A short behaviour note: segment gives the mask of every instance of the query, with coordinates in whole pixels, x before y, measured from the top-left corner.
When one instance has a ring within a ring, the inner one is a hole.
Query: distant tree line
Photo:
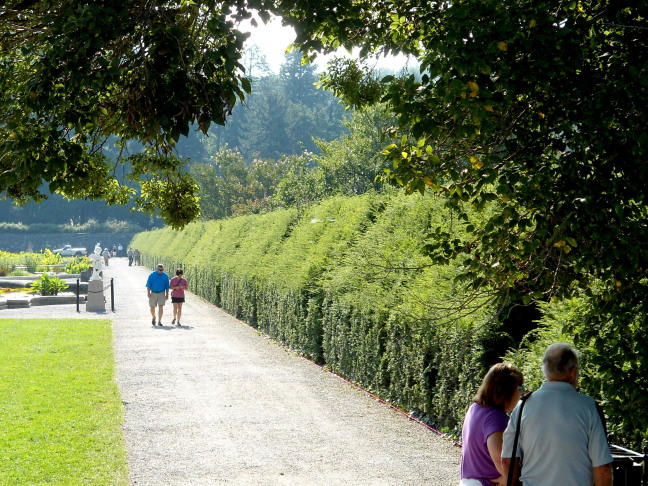
[[[161,225],[160,220],[155,219],[141,212],[137,212],[132,204],[125,206],[108,206],[104,201],[74,200],[70,201],[57,194],[53,194],[41,203],[29,203],[23,206],[18,206],[9,201],[0,201],[1,223],[7,223],[4,230],[11,231],[23,231],[15,225],[30,226],[59,225],[80,231],[85,227],[114,226],[116,222],[145,229]]]
[[[355,112],[341,124],[348,130],[337,139],[330,141],[314,140],[317,151],[282,156],[278,159],[267,158],[256,158],[248,163],[243,153],[237,150],[224,147],[204,163],[195,163],[190,166],[190,172],[198,184],[202,216],[205,220],[257,213],[280,208],[296,207],[300,211],[309,205],[334,195],[354,196],[378,189],[380,185],[376,180],[386,166],[386,159],[380,155],[381,135],[393,121],[382,107],[374,107],[364,111]]]

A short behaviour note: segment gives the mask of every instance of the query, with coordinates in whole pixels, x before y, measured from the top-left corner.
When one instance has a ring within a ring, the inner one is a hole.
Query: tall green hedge
[[[488,363],[484,363],[484,345],[498,325],[490,320],[493,311],[488,304],[464,309],[458,305],[467,295],[452,283],[456,268],[433,266],[421,251],[432,226],[440,222],[450,228],[454,225],[452,214],[434,197],[407,196],[395,193],[371,194],[350,198],[330,198],[300,215],[292,210],[191,224],[181,231],[166,229],[140,233],[130,244],[142,252],[144,264],[151,267],[160,260],[169,268],[183,266],[192,291],[297,351],[371,390],[406,410],[424,415],[441,426],[456,430]]]
[[[421,250],[440,224],[461,238],[460,226],[440,200],[430,196],[409,196],[395,192],[326,200],[300,215],[293,209],[216,221],[193,223],[180,232],[166,229],[137,234],[130,245],[143,251],[143,263],[152,268],[159,260],[169,268],[183,267],[192,291],[288,346],[406,410],[417,413],[450,430],[457,431],[473,395],[493,357],[492,343],[516,345],[493,317],[497,311],[479,295],[471,295],[454,284],[458,266],[434,266]],[[529,388],[537,388],[543,379],[538,369],[546,345],[558,341],[574,342],[583,351],[583,391],[597,398],[611,415],[607,421],[615,443],[638,447],[648,434],[646,378],[640,357],[648,346],[642,322],[634,331],[634,348],[613,350],[621,354],[613,368],[590,343],[592,331],[586,318],[590,305],[582,298],[541,306],[543,316],[539,326],[505,357],[522,367]],[[627,398],[613,392],[614,387],[601,384],[631,378],[637,389]]]

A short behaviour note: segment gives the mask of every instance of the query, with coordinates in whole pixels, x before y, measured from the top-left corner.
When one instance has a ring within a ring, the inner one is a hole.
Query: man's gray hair
[[[543,373],[546,379],[565,378],[571,369],[578,366],[580,357],[578,351],[568,344],[564,343],[557,343],[549,346],[545,353],[542,366]]]

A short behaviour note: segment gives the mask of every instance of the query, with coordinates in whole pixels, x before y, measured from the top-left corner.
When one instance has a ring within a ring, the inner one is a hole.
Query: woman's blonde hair
[[[523,385],[523,376],[519,369],[512,364],[498,363],[491,367],[485,376],[480,387],[474,396],[473,401],[483,406],[492,406],[499,409],[503,409],[515,392],[518,386]]]

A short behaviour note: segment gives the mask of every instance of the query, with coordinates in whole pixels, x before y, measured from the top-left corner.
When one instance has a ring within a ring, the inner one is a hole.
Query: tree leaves
[[[105,198],[115,202],[123,201],[128,191],[118,190],[119,197],[113,197],[108,189],[114,189],[113,162],[100,155],[107,138],[117,136],[122,147],[132,138],[149,150],[163,156],[169,154],[180,137],[187,135],[193,123],[206,132],[211,122],[224,124],[236,102],[250,92],[250,83],[244,76],[240,61],[245,35],[235,31],[233,22],[211,2],[178,4],[164,1],[150,2],[120,0],[109,4],[68,1],[52,5],[46,1],[32,2],[28,8],[21,2],[10,2],[0,13],[0,58],[3,68],[0,72],[0,131],[4,136],[0,154],[4,177],[0,177],[0,191],[17,200],[42,199],[41,180],[47,182],[51,189],[69,197]],[[158,185],[166,185],[163,194],[174,194],[177,190],[190,191],[184,195],[193,199],[195,191],[191,183],[179,185],[162,176]],[[196,212],[191,210],[184,214],[162,209],[171,225],[176,226]],[[83,190],[88,179],[96,181],[91,190]],[[127,164],[127,158],[120,155],[116,163]],[[150,173],[155,170],[155,162],[151,159]]]
[[[645,54],[621,46],[620,39],[638,41],[639,10],[598,5],[566,5],[548,11],[542,2],[480,2],[465,0],[440,8],[433,3],[424,8],[412,1],[390,6],[376,5],[371,17],[364,17],[366,42],[408,50],[411,46],[393,33],[405,24],[420,25],[423,19],[439,21],[421,31],[419,59],[425,76],[392,77],[384,80],[384,99],[399,117],[398,142],[384,149],[394,162],[385,179],[404,186],[408,192],[422,191],[426,185],[447,196],[449,203],[459,209],[467,202],[479,208],[498,200],[492,218],[472,231],[481,245],[469,253],[475,265],[491,283],[506,290],[510,285],[549,297],[570,291],[574,282],[586,282],[600,263],[613,259],[616,235],[632,231],[636,242],[646,241],[646,230],[636,224],[642,217],[644,193],[635,182],[648,183],[648,167],[632,162],[642,151],[641,115],[647,105],[640,79],[627,74],[646,64]],[[518,275],[518,268],[525,268],[528,281],[524,284],[508,276]],[[634,276],[635,263],[617,271]],[[379,28],[377,19],[388,15],[390,22]],[[353,93],[353,82],[348,77],[345,92]],[[633,93],[642,92],[640,102],[627,90],[630,85]],[[645,249],[636,249],[630,253],[646,255]],[[600,266],[604,276],[608,264]],[[326,32],[327,25],[317,27]]]
[[[192,176],[183,171],[184,161],[171,155],[163,156],[139,154],[129,157],[132,168],[129,179],[140,181],[141,192],[136,199],[139,210],[150,215],[158,214],[174,229],[180,229],[200,215],[200,208],[197,195],[198,187]]]

